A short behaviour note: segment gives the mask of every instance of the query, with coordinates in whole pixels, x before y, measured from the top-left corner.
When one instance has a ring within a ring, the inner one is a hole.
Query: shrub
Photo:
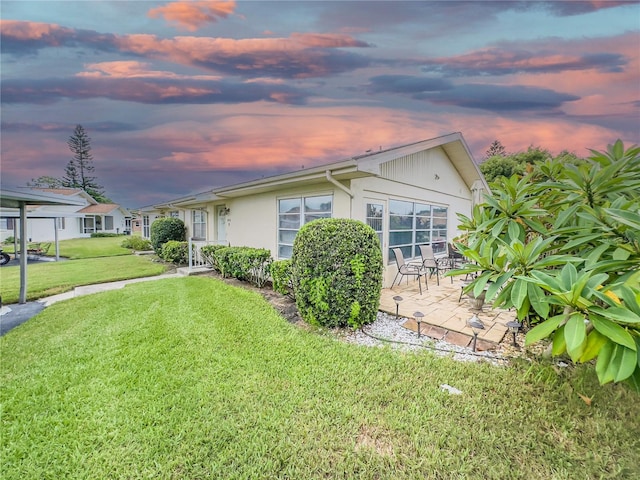
[[[269,266],[272,261],[270,250],[264,249],[259,249],[248,247],[226,247],[215,250],[214,255],[217,264],[223,277],[230,276],[242,280],[248,281],[259,287],[263,287],[268,278]]]
[[[152,250],[152,246],[149,240],[143,238],[137,235],[126,237],[121,243],[122,248],[128,248],[137,251],[145,251]]]
[[[184,241],[178,241],[170,240],[162,245],[160,256],[162,259],[168,262],[171,262],[177,265],[183,265],[187,263],[188,259],[188,242]]]
[[[8,236],[4,241],[4,243],[9,244],[14,242],[14,237],[12,236]],[[19,238],[17,241],[19,242]]]
[[[202,256],[211,266],[215,270],[220,272],[221,270],[215,255],[217,251],[224,248],[228,248],[228,245],[206,245],[199,250]]]
[[[382,283],[382,256],[380,243],[374,230],[362,222],[348,219],[319,219],[311,222],[302,227],[295,238],[291,263],[292,283],[298,309],[302,317],[309,323],[329,327],[349,326],[356,328],[372,322],[376,319]]]
[[[185,241],[186,229],[184,222],[178,218],[170,217],[164,217],[154,221],[151,226],[150,235],[151,243],[156,253],[161,254],[161,249],[163,244],[171,240],[178,241]]]
[[[105,232],[95,232],[90,234],[90,237],[93,238],[114,237],[116,237],[124,235],[124,234]]]
[[[481,272],[466,289],[476,296],[486,289],[486,301],[492,301],[494,307],[514,309],[524,324],[538,324],[525,335],[527,345],[547,337],[552,337],[551,353],[555,355],[567,354],[573,362],[588,362],[596,358],[595,371],[601,384],[626,380],[631,387],[640,392],[640,270],[640,196],[640,148],[634,146],[626,150],[619,139],[604,152],[592,151],[592,156],[575,164],[556,159],[540,162],[524,177],[501,178],[492,185],[492,194],[485,197],[485,203],[475,206],[471,218],[461,217],[460,229],[468,232],[463,245],[459,244],[462,253],[474,263],[452,273]]]
[[[291,260],[279,260],[271,263],[270,270],[273,290],[279,293],[286,295],[290,294],[292,285],[291,282]]]

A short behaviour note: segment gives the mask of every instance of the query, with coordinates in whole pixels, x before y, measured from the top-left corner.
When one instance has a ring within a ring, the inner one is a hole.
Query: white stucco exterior
[[[394,258],[389,252],[404,232],[393,230],[390,224],[390,205],[412,205],[433,211],[446,212],[446,227],[436,229],[436,222],[442,225],[443,219],[420,217],[428,226],[430,238],[442,247],[458,235],[456,213],[470,214],[473,201],[472,188],[488,190],[488,186],[473,159],[461,135],[456,133],[450,135],[349,159],[341,162],[214,190],[166,204],[143,208],[140,214],[152,217],[166,215],[177,209],[189,232],[193,231],[192,219],[194,209],[206,210],[207,242],[269,249],[275,259],[279,259],[279,237],[283,232],[278,223],[285,217],[295,218],[298,214],[297,210],[291,215],[279,215],[279,200],[325,196],[331,199],[331,217],[356,219],[367,223],[367,203],[382,207],[381,232],[383,256],[385,264],[385,285],[390,284],[397,271]],[[412,248],[406,247],[408,251],[415,251],[417,212],[414,216]],[[395,215],[396,219],[409,220],[408,216],[399,217]],[[300,217],[304,219],[307,215],[300,211]]]

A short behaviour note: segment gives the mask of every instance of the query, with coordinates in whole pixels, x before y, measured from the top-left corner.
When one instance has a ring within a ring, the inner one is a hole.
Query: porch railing
[[[200,240],[196,240],[192,238],[189,238],[188,245],[188,257],[189,261],[188,270],[190,273],[194,268],[201,267],[211,267],[210,263],[205,259],[201,252],[201,248],[205,246],[210,245],[226,244],[226,242],[220,242]]]

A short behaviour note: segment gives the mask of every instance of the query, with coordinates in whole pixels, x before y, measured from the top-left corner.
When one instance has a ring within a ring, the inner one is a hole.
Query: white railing
[[[226,242],[219,242],[200,240],[194,240],[193,238],[189,238],[188,245],[188,255],[189,263],[188,268],[189,272],[198,267],[212,267],[208,261],[204,257],[201,253],[201,248],[208,245],[226,244]]]

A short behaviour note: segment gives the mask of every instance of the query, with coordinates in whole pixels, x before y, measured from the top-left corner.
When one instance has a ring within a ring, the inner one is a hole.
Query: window
[[[4,218],[0,218],[0,230],[13,230],[14,228],[14,219],[12,218],[2,217]]]
[[[63,217],[56,217],[56,228],[59,230],[64,230],[65,228],[65,218]]]
[[[170,211],[169,214],[170,217],[175,218],[179,218],[179,211]]]
[[[206,211],[194,210],[192,213],[192,218],[193,238],[202,240],[206,239]]]
[[[315,196],[296,198],[282,199],[278,200],[278,259],[286,259],[291,258],[293,243],[296,235],[301,226],[314,220],[322,218],[332,218],[332,207],[333,195],[326,195],[324,196]]]
[[[441,253],[446,251],[447,235],[447,207],[443,207],[405,201],[389,200],[389,261],[393,261],[395,257],[392,252],[392,248],[400,248],[406,258],[420,257],[419,245],[430,244],[433,248],[434,253]]]
[[[103,226],[102,217],[100,216],[95,216],[95,230],[97,231],[101,231],[103,230]]]
[[[80,220],[83,233],[87,234],[94,233],[95,231],[95,220],[93,216],[88,216],[90,217],[81,218]]]
[[[148,215],[146,215],[142,217],[143,223],[143,230],[142,234],[144,238],[150,238],[150,220]]]
[[[105,216],[104,219],[105,230],[113,230],[114,228],[114,217],[112,216]]]
[[[383,218],[384,208],[382,204],[378,204],[366,203],[366,223],[377,233],[381,247],[383,243]]]

